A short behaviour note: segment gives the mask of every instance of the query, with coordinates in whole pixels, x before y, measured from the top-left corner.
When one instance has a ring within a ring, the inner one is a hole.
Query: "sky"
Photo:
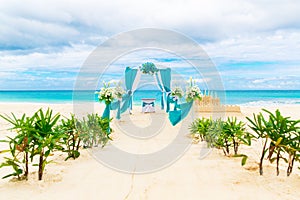
[[[153,28],[171,30],[183,35],[198,43],[214,64],[220,76],[225,89],[230,90],[281,89],[285,90],[300,89],[300,1],[296,0],[185,0],[175,0],[128,1],[76,0],[49,0],[39,1],[27,0],[21,2],[17,0],[0,0],[0,90],[72,90],[80,70],[91,53],[103,43],[116,35],[129,31],[144,28]],[[138,65],[148,61],[167,66],[175,67],[175,72],[187,76],[191,75],[189,64],[172,54],[160,51],[141,50],[120,57],[113,61],[103,80],[117,79],[122,76],[126,66]],[[198,82],[215,81],[204,76],[196,78]]]

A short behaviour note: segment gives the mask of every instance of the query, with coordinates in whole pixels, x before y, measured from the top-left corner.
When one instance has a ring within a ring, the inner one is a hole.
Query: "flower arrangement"
[[[183,92],[182,88],[177,86],[178,87],[176,87],[171,91],[171,95],[174,96],[179,97],[177,98],[182,98],[183,94]]]
[[[198,86],[194,85],[195,86],[191,86],[187,88],[186,93],[186,101],[189,102],[190,102],[197,99],[201,99],[201,92]]]
[[[107,104],[111,103],[115,98],[116,97],[114,88],[110,87],[109,88],[109,84],[105,84],[104,82],[104,88],[103,86],[98,94],[98,97],[99,101],[104,101],[106,105]]]
[[[145,62],[147,63],[142,64],[142,67],[140,67],[141,72],[144,74],[148,74],[152,75],[156,74],[159,70],[158,69],[154,64],[150,62]]]
[[[120,84],[118,85],[114,88],[114,95],[117,97],[115,98],[122,99],[122,97],[125,93],[125,91],[121,86]]]

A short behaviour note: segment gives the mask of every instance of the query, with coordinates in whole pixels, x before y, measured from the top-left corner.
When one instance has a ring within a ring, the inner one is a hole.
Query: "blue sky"
[[[141,1],[100,1],[92,0],[58,1],[54,0],[36,1],[29,0],[22,4],[16,0],[0,0],[0,90],[53,89],[73,89],[77,75],[84,62],[94,49],[103,42],[117,34],[135,29],[149,27],[173,30],[183,34],[198,42],[214,63],[222,79],[225,89],[300,89],[300,0],[275,0],[271,1],[263,0],[189,0],[179,1],[163,0]],[[163,57],[155,53],[143,57],[139,56],[135,57],[129,55],[119,59],[104,76],[105,79],[117,79],[121,76],[125,66],[135,63],[141,63],[148,60],[169,66],[177,66],[177,72],[187,76],[191,76],[188,65],[172,55]],[[201,77],[196,79],[201,83]],[[204,81],[211,81],[202,77]]]

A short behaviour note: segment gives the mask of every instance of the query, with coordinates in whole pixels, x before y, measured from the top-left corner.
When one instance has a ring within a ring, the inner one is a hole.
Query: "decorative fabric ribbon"
[[[173,103],[174,105],[174,110],[177,110],[179,108],[178,103],[178,97],[175,96],[171,96],[171,93],[168,93],[167,98],[167,107],[166,112],[169,112],[170,110],[170,104]]]
[[[107,118],[108,120],[108,129],[107,130],[109,134],[110,132],[110,122],[109,124],[110,116],[110,107],[111,103],[106,103],[105,109],[102,115],[102,118]]]
[[[111,103],[110,108],[110,110],[117,110],[116,120],[117,118],[118,120],[122,117],[120,115],[121,113],[121,100],[119,99],[116,101]]]
[[[144,107],[148,105],[152,105],[150,106],[154,107],[154,102],[149,103],[143,102],[142,107]]]
[[[192,108],[193,102],[192,100],[191,102],[183,103],[179,105],[178,106],[179,110],[170,111],[169,114],[169,120],[173,126],[174,126],[184,119],[188,114],[189,113],[191,108]]]

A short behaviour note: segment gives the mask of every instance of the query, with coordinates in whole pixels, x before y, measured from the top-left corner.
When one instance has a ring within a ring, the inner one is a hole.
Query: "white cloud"
[[[159,0],[145,1],[106,1],[86,0],[83,2],[78,0],[73,2],[55,0],[38,2],[32,0],[21,6],[19,1],[8,0],[4,0],[0,7],[2,11],[1,21],[2,29],[0,38],[5,38],[9,37],[12,40],[6,42],[10,45],[17,45],[25,47],[29,46],[65,45],[70,42],[89,41],[93,38],[98,35],[110,36],[119,32],[142,27],[153,27],[168,28],[182,32],[197,39],[212,41],[218,41],[233,37],[277,30],[280,29],[299,28],[298,17],[300,9],[300,2],[295,0],[283,1],[278,0],[270,2],[266,1],[252,1],[224,0],[202,1],[193,0],[183,1],[163,1]],[[95,38],[94,44],[101,42]],[[18,39],[19,37],[26,38],[26,40]]]
[[[50,68],[50,72],[51,71],[76,68],[78,69],[83,63],[88,56],[90,54],[94,47],[83,45],[75,45],[75,46],[63,48],[58,52],[35,52],[23,54],[16,54],[14,53],[10,54],[6,52],[0,53],[0,64],[1,62],[0,71],[25,71],[29,69],[38,69],[45,70]]]
[[[56,0],[42,1],[27,0],[22,6],[18,0],[0,0],[0,77],[9,77],[13,79],[21,74],[29,80],[36,79],[37,74],[30,74],[30,72],[37,70],[51,73],[64,71],[76,73],[94,48],[113,35],[123,31],[145,27],[154,27],[174,30],[185,34],[201,44],[218,67],[225,81],[228,81],[227,88],[249,84],[245,78],[249,77],[249,83],[270,78],[270,76],[277,77],[276,74],[281,74],[289,79],[281,83],[281,87],[288,87],[296,81],[290,75],[300,76],[300,61],[299,57],[300,47],[300,26],[299,21],[300,1],[294,0],[283,1],[279,0],[270,1],[252,0],[215,0],[209,1],[187,0],[173,1],[169,0],[133,1],[106,1],[88,0],[60,1]],[[108,73],[112,75],[121,74],[123,70],[129,63],[137,65],[145,61],[150,61],[166,66],[166,61],[157,58],[172,57],[177,57],[164,52],[154,54],[143,52],[124,56],[110,67]],[[239,65],[235,67],[229,64],[242,62],[274,62],[274,66],[270,65],[260,69],[250,66],[246,69],[241,69]],[[188,74],[194,72],[180,60],[171,60],[170,64],[173,69]],[[136,40],[138,36],[127,40],[121,41],[123,46]],[[263,81],[263,83],[275,82],[276,80]],[[143,43],[143,37],[140,37],[138,42]],[[188,50],[188,48],[181,47],[180,50]],[[42,74],[49,79],[55,78]],[[63,76],[57,79],[63,80]]]

